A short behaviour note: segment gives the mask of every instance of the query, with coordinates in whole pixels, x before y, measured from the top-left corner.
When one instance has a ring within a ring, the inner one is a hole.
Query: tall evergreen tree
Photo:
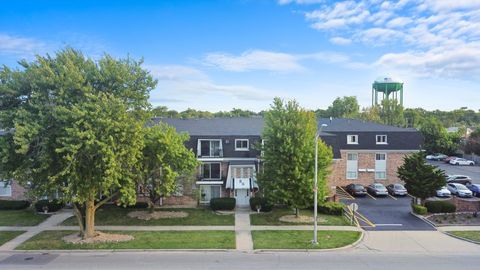
[[[280,98],[275,98],[270,110],[265,113],[265,124],[262,136],[264,143],[262,147],[264,164],[264,169],[258,178],[260,187],[269,201],[273,203],[285,204],[295,209],[298,216],[298,209],[313,206],[313,186],[314,172],[315,138],[317,130],[317,124],[314,113],[301,108],[296,101],[289,101],[285,103]],[[319,201],[322,202],[327,194],[326,179],[328,175],[333,154],[331,148],[319,141],[319,168],[318,172],[319,186]]]
[[[421,203],[424,204],[424,200],[435,195],[437,190],[446,185],[446,176],[444,172],[436,167],[427,163],[424,157],[425,153],[421,151],[405,157],[403,165],[398,168],[397,174],[400,179],[405,182],[405,187],[411,195],[421,200]]]

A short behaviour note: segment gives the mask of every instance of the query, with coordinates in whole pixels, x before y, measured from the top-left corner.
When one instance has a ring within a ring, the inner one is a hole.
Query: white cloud
[[[247,51],[237,56],[227,53],[220,52],[210,53],[204,57],[203,62],[207,65],[214,66],[225,70],[238,72],[256,70],[281,71],[293,71],[302,69],[302,68],[297,61],[296,57],[290,54],[259,50],[250,50],[252,51]]]
[[[225,95],[241,100],[271,100],[274,96],[269,94],[267,90],[248,85],[226,84],[215,83],[202,71],[192,67],[177,65],[151,65],[145,65],[146,69],[150,71],[153,77],[159,80],[157,88],[152,95],[151,102],[157,102],[161,100],[163,102],[180,102],[183,100],[193,100],[200,95],[216,94]],[[163,94],[159,95],[160,92],[167,92],[173,94],[170,96],[175,96],[175,100],[170,100],[169,96],[165,97]]]
[[[31,56],[41,51],[45,48],[45,44],[37,40],[31,38],[17,37],[6,34],[0,33],[0,54],[8,55]]]
[[[339,37],[333,37],[329,39],[330,42],[337,45],[348,45],[352,43],[352,40],[347,38]]]
[[[412,72],[426,76],[451,76],[455,74],[462,77],[477,76],[478,70],[475,65],[478,58],[474,55],[480,55],[480,48],[476,44],[480,39],[480,0],[407,0],[393,1],[371,0],[345,0],[326,2],[303,14],[312,28],[316,29],[328,36],[331,43],[338,44],[360,43],[368,46],[383,47],[383,51],[388,50],[376,62],[377,66],[388,63],[393,66]],[[387,52],[390,48],[396,52]],[[395,65],[394,60],[400,62]]]
[[[293,3],[302,5],[305,4],[315,4],[322,3],[326,0],[278,0],[278,4],[283,5],[285,5]]]

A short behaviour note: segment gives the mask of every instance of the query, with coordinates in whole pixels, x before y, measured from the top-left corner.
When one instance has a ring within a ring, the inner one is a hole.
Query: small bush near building
[[[210,205],[211,209],[215,211],[220,210],[233,210],[235,207],[236,203],[236,199],[234,198],[212,198],[210,201]]]
[[[63,208],[65,204],[55,199],[51,201],[47,200],[40,200],[36,202],[34,206],[35,206],[36,211],[40,212],[44,212],[44,208],[47,207],[48,212],[55,212]]]
[[[415,204],[412,204],[412,209],[415,214],[423,215],[427,214],[427,208],[423,206]]]
[[[30,202],[25,200],[0,200],[0,210],[19,210],[24,209],[30,206]]]
[[[257,211],[257,208],[260,207],[260,211],[263,212],[269,212],[272,210],[273,206],[273,205],[268,202],[265,197],[254,197],[249,199],[250,206],[253,211]]]
[[[330,215],[334,215],[341,216],[343,213],[343,209],[345,205],[343,203],[335,202],[325,202],[318,205],[318,212],[324,214]]]
[[[448,201],[427,201],[426,203],[425,201],[425,206],[427,209],[429,213],[454,213],[456,210],[456,206],[452,203]]]
[[[149,206],[147,202],[137,202],[133,205],[126,206],[128,207],[126,208],[142,209],[148,208]]]

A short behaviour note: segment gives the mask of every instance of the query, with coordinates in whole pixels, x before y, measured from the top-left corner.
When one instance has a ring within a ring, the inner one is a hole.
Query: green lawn
[[[235,249],[235,231],[110,231],[114,233],[126,234],[134,236],[134,240],[126,242],[114,243],[88,244],[75,244],[65,243],[61,238],[65,236],[76,232],[74,231],[44,231],[25,242],[15,249],[22,250],[53,250],[76,249]]]
[[[32,210],[27,209],[25,210],[0,210],[0,226],[32,226],[36,225],[40,223],[50,216],[47,215],[39,214]]]
[[[475,241],[480,243],[480,231],[450,231],[449,233],[453,234],[453,235],[471,240]]]
[[[252,231],[252,235],[254,243],[254,249],[325,249],[342,247],[353,243],[358,240],[361,234],[360,232],[350,231],[318,231],[318,245],[312,245],[310,241],[313,239],[313,235],[312,231]]]
[[[188,217],[182,218],[174,218],[151,220],[146,221],[128,217],[127,214],[131,211],[149,211],[142,209],[136,209],[116,207],[108,207],[97,210],[95,220],[95,225],[146,225],[144,226],[153,225],[234,225],[234,215],[219,215],[208,209],[198,208],[181,209],[177,208],[173,209],[167,209],[155,210],[158,211],[183,211],[188,213]],[[72,217],[63,222],[63,225],[77,225],[76,217]]]
[[[283,222],[278,219],[285,215],[289,215],[293,214],[293,210],[289,209],[275,209],[270,212],[257,214],[251,214],[250,217],[251,221],[251,225],[301,225],[312,224],[314,223],[293,223]],[[318,214],[318,225],[350,225],[343,216],[334,216],[330,215]],[[307,210],[301,210],[300,213],[302,215],[313,216],[313,211]]]
[[[25,232],[23,231],[0,231],[0,246],[9,241],[13,239],[19,235]]]

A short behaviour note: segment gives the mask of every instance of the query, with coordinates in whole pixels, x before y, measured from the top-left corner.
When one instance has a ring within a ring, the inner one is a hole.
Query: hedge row
[[[427,208],[423,206],[415,204],[410,205],[412,206],[412,211],[416,214],[423,215],[427,214]]]
[[[429,213],[454,213],[456,210],[456,206],[452,203],[448,201],[427,201],[426,203],[425,201],[425,206],[427,209]]]
[[[251,209],[251,210],[256,211],[257,211],[258,208],[261,212],[269,212],[272,210],[273,206],[273,205],[268,202],[265,198],[261,197],[251,197],[249,201]]]
[[[19,210],[24,209],[30,206],[30,202],[25,200],[0,200],[0,210]]]
[[[220,210],[233,210],[235,207],[236,203],[236,199],[234,198],[212,198],[210,201],[210,205],[211,209],[215,211]]]
[[[50,212],[55,212],[61,209],[65,206],[64,203],[63,203],[58,200],[55,199],[50,201],[48,200],[40,200],[36,202],[34,206],[37,212],[44,212],[44,207],[46,207],[47,211]]]
[[[343,203],[335,202],[324,202],[326,203],[319,204],[317,209],[318,213],[320,213],[330,215],[334,215],[341,216],[343,213],[343,209],[345,205]]]

